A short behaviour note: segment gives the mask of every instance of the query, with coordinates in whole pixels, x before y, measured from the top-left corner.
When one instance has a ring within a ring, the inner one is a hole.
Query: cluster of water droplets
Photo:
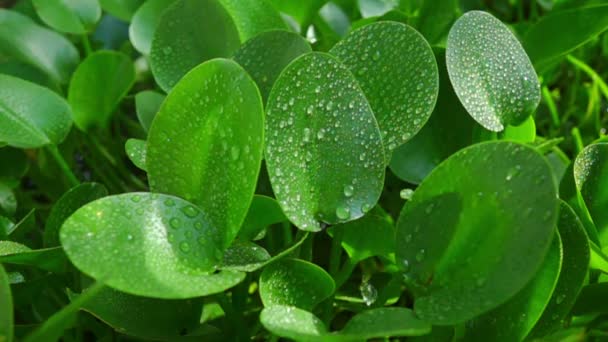
[[[321,54],[309,54],[292,63],[276,82],[270,97],[267,109],[266,142],[266,159],[274,192],[284,212],[302,229],[316,230],[320,228],[319,221],[329,222],[346,221],[360,216],[371,209],[378,197],[382,187],[384,158],[379,131],[372,112],[357,83],[344,66],[329,56]]]
[[[521,123],[535,110],[540,100],[540,88],[536,73],[525,51],[517,39],[503,23],[486,12],[472,11],[462,16],[454,25],[450,31],[447,44],[446,58],[450,79],[456,93],[464,106],[474,119],[487,129],[494,131],[502,131],[505,125]]]
[[[438,71],[434,55],[428,44],[420,34],[410,27],[402,24],[389,22],[382,22],[368,25],[351,33],[330,51],[348,66],[356,77],[370,103],[381,131],[384,144],[390,151],[404,143],[416,134],[426,122],[435,105],[438,92]]]

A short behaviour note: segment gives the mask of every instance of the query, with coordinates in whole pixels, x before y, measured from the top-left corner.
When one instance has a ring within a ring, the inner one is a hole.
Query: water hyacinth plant
[[[608,3],[603,0],[309,0],[0,0],[0,342],[25,341],[556,341],[604,341],[608,335],[608,110]]]

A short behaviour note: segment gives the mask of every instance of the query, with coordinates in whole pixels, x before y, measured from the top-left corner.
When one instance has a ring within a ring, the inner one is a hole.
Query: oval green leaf
[[[510,300],[496,308],[468,322],[465,338],[468,341],[487,341],[500,342],[523,341],[541,316],[550,299],[559,276],[562,259],[562,245],[558,234],[556,234],[550,249],[541,267],[532,280]]]
[[[254,240],[262,230],[273,224],[288,221],[276,200],[272,198],[260,195],[254,195],[246,217],[238,234],[240,239],[245,240]]]
[[[148,132],[152,122],[166,96],[154,91],[147,90],[138,93],[135,95],[135,99],[136,113],[139,121],[142,126],[146,132]]]
[[[33,0],[32,2],[39,17],[48,25],[57,31],[74,34],[82,35],[90,31],[101,17],[101,9],[98,0],[79,0],[75,1],[55,0]]]
[[[124,21],[129,22],[138,8],[143,4],[145,0],[99,0],[102,8],[109,13],[114,16]]]
[[[455,91],[463,105],[474,119],[487,129],[495,132],[502,131],[506,125],[518,125],[524,122],[537,107],[540,100],[540,85],[532,64],[518,40],[504,24],[490,14],[479,11],[471,11],[460,17],[452,27],[448,36],[446,58],[450,79]]]
[[[135,166],[142,170],[146,171],[146,140],[136,139],[131,138],[126,141],[125,146],[125,151],[129,159]]]
[[[0,341],[13,342],[13,304],[9,278],[6,272],[0,263]]]
[[[263,248],[249,241],[234,241],[236,242],[225,251],[221,269],[226,270],[233,270],[247,272],[253,272],[264,266],[271,258],[268,252]]]
[[[298,341],[304,341],[321,340],[323,335],[327,335],[327,329],[322,321],[312,313],[293,306],[274,305],[270,307],[265,307],[260,314],[260,321],[265,328],[278,336],[291,339]]]
[[[410,283],[420,288],[414,307],[419,317],[438,325],[459,323],[472,318],[501,304],[524,287],[537,271],[543,261],[552,240],[557,216],[557,192],[549,165],[541,155],[532,148],[512,142],[489,142],[471,146],[458,152],[441,163],[418,187],[411,200],[405,204],[397,224],[397,259],[405,271]]]
[[[472,143],[473,129],[477,125],[464,108],[458,99],[450,83],[445,60],[445,49],[435,51],[439,72],[439,93],[436,106],[428,121],[420,131],[410,140],[393,151],[390,167],[391,171],[401,179],[414,184],[418,184],[442,161],[452,154]]]
[[[574,176],[576,187],[579,190],[599,233],[600,243],[603,245],[608,244],[608,203],[608,143],[598,143],[587,146],[576,158],[574,165]]]
[[[234,55],[234,60],[240,64],[251,76],[256,81],[265,102],[275,81],[281,72],[292,60],[301,55],[312,51],[309,43],[303,38],[297,34],[285,31],[268,31],[260,34],[244,43]]]
[[[64,272],[66,270],[67,262],[64,251],[59,247],[33,250],[26,246],[12,241],[0,241],[0,263],[33,266],[53,272],[60,273]]]
[[[260,277],[259,286],[260,296],[264,306],[284,305],[293,306],[306,310],[311,310],[318,304],[333,294],[335,287],[334,282],[330,275],[317,265],[298,259],[283,259],[265,267]]]
[[[78,64],[80,57],[78,51],[71,42],[59,34],[55,32],[42,27],[29,18],[14,11],[4,9],[0,9],[0,39],[2,43],[0,46],[0,53],[7,56],[11,56],[21,61],[25,62],[34,66],[46,73],[57,83],[67,83],[71,74]]]
[[[57,145],[62,142],[69,132],[72,123],[70,107],[64,99],[48,89],[20,79],[5,75],[0,75],[0,142],[4,142],[11,146],[22,148],[36,148],[51,144]]]
[[[165,300],[135,296],[114,290],[106,287],[85,303],[81,309],[90,313],[122,334],[150,340],[171,340],[192,330],[199,324],[203,303],[201,299],[174,300]]]
[[[275,30],[279,29],[286,30],[287,26],[283,21],[276,9],[265,0],[218,0],[230,14],[238,30],[241,41],[246,41],[265,31]]]
[[[238,48],[240,41],[236,26],[226,9],[216,0],[178,0],[164,11],[155,31],[150,51],[150,67],[158,85],[167,92],[189,71],[200,63],[213,58],[231,56]],[[191,43],[194,36],[196,39],[196,44]]]
[[[269,97],[267,108],[266,143],[265,157],[270,179],[275,195],[287,217],[300,229],[314,231],[322,229],[320,222],[333,223],[347,222],[359,218],[376,204],[383,186],[384,174],[384,155],[380,133],[372,111],[356,80],[346,67],[329,55],[321,53],[311,53],[298,58],[287,67],[276,81]]]
[[[57,200],[51,209],[48,217],[46,221],[43,238],[45,247],[54,247],[60,245],[59,236],[60,229],[65,220],[70,216],[78,209],[84,205],[94,200],[107,196],[108,192],[104,185],[97,183],[84,183],[70,189]]]
[[[408,336],[418,336],[427,334],[431,332],[431,324],[418,319],[410,309],[397,307],[387,307],[368,310],[362,312],[356,315],[347,322],[344,328],[340,331],[340,335],[350,335],[359,339],[370,339],[387,337]]]
[[[557,284],[551,298],[542,315],[529,336],[530,337],[540,338],[554,332],[563,326],[563,321],[570,312],[585,281],[588,271],[590,256],[589,242],[586,233],[582,224],[571,207],[564,202],[560,200],[560,214],[558,224],[558,230],[561,237],[563,249],[563,257],[562,264]]]
[[[147,297],[173,299],[197,297],[221,292],[239,283],[244,277],[244,273],[228,271],[212,273],[222,256],[221,244],[222,236],[221,228],[211,223],[207,214],[188,202],[173,196],[146,193],[130,193],[102,198],[83,206],[65,221],[60,232],[61,243],[71,261],[84,273],[94,278],[104,279],[107,285],[123,292]]]
[[[129,38],[134,47],[140,52],[145,55],[149,55],[153,36],[163,13],[175,0],[149,0],[139,7],[133,16],[129,29]]]
[[[235,237],[242,224],[253,196],[261,164],[264,135],[264,114],[260,95],[255,84],[238,64],[230,60],[216,59],[202,64],[186,75],[176,86],[167,98],[155,118],[149,133],[147,152],[147,165],[150,187],[155,192],[174,194],[192,202],[204,210],[215,225],[222,228],[223,241],[220,245],[227,248]]]
[[[343,62],[355,75],[373,110],[382,134],[384,145],[389,152],[410,139],[421,129],[428,119],[436,103],[439,88],[438,69],[433,52],[424,38],[414,29],[404,24],[386,21],[370,24],[352,32],[332,48],[330,52]]]
[[[132,62],[129,57],[121,53],[113,51],[99,51],[90,55],[79,65],[72,78],[68,94],[68,100],[73,110],[74,122],[79,129],[86,131],[94,127],[105,127],[120,101],[128,92],[135,80],[135,70]]]

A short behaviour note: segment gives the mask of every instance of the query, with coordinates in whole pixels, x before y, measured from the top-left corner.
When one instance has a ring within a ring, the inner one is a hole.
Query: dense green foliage
[[[0,0],[0,341],[280,341],[603,341],[608,337],[608,17],[607,0]]]

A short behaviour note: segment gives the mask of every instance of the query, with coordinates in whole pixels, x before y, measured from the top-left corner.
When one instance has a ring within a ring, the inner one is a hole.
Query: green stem
[[[330,253],[329,268],[329,272],[333,277],[338,271],[341,259],[342,252],[341,243],[344,232],[344,229],[335,229],[333,234]]]
[[[576,150],[576,154],[578,155],[583,149],[584,148],[584,144],[579,130],[578,127],[573,127],[571,131],[571,134],[573,138]]]
[[[338,272],[334,277],[335,284],[335,288],[338,289],[346,282],[354,270],[357,264],[358,263],[353,263],[351,259],[349,257],[344,263],[343,267]]]
[[[59,151],[56,145],[50,145],[46,148],[57,163],[68,180],[71,186],[76,186],[80,184],[80,182],[70,168],[68,164],[64,158]]]
[[[542,95],[548,107],[549,111],[550,112],[553,124],[555,127],[559,127],[561,123],[560,122],[559,113],[558,113],[556,105],[550,92],[547,86],[543,85],[542,88]]]
[[[88,56],[92,53],[92,50],[90,42],[87,34],[83,34],[81,37],[81,41],[85,52],[85,55]]]
[[[567,55],[567,60],[576,67],[588,75],[592,80],[598,84],[600,90],[604,97],[608,100],[608,86],[600,76],[587,64],[571,55]]]

